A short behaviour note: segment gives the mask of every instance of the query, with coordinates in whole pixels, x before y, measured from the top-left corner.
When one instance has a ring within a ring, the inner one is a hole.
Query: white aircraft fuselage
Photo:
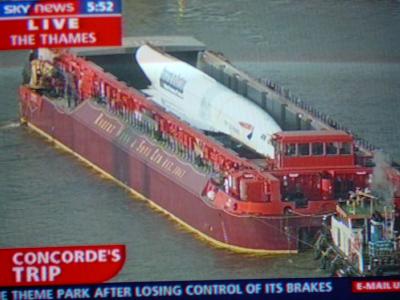
[[[274,151],[271,141],[271,135],[282,130],[279,126],[265,111],[247,99],[235,93],[195,67],[176,58],[158,51],[147,45],[143,45],[136,51],[136,60],[152,84],[144,91],[152,100],[198,129],[214,132],[220,132],[230,136],[251,148],[257,152],[266,156],[273,157]]]

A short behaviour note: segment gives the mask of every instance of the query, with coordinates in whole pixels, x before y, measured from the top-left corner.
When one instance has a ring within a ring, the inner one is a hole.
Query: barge
[[[253,79],[233,66],[222,54],[206,50],[200,42],[188,37],[140,37],[124,39],[124,46],[119,48],[68,50],[41,49],[31,55],[20,90],[20,114],[22,123],[55,143],[142,198],[200,236],[218,246],[241,252],[260,253],[296,253],[311,239],[321,226],[323,216],[335,211],[337,201],[346,198],[349,192],[370,187],[373,170],[371,146],[358,140],[345,128],[316,111],[271,82]],[[146,42],[198,68],[224,85],[255,103],[273,117],[283,130],[273,135],[274,158],[260,156],[228,137],[208,134],[196,129],[150,100],[141,92],[149,83],[132,55]],[[396,187],[400,185],[399,172],[390,167],[390,179]],[[397,204],[400,200],[400,189],[394,195]]]

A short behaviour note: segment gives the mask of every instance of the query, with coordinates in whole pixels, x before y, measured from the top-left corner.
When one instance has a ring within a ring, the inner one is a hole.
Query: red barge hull
[[[293,253],[298,251],[301,229],[315,229],[321,225],[321,218],[317,216],[278,216],[264,217],[235,215],[209,204],[203,195],[209,176],[195,169],[192,165],[167,151],[160,145],[132,128],[92,101],[84,101],[78,107],[71,111],[58,104],[56,100],[51,100],[26,87],[20,89],[21,99],[21,120],[31,128],[84,161],[99,171],[108,175],[126,188],[148,200],[151,204],[191,230],[212,243],[232,250],[257,253]]]

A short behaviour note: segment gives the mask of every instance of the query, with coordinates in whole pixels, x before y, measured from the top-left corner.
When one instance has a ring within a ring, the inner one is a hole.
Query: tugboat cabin
[[[275,149],[276,165],[278,169],[287,169],[315,167],[346,166],[350,166],[354,165],[353,137],[343,131],[318,130],[314,131],[288,131],[280,132],[275,134],[273,140],[275,144]]]
[[[336,216],[331,217],[330,237],[328,231],[325,231],[325,236],[318,243],[317,251],[324,251],[324,260],[328,260],[331,264],[333,274],[339,270],[339,274],[364,276],[367,275],[390,275],[399,274],[400,261],[398,239],[398,233],[394,230],[395,214],[393,203],[380,199],[376,198],[372,195],[360,192],[356,192],[346,201],[338,203],[336,210]]]

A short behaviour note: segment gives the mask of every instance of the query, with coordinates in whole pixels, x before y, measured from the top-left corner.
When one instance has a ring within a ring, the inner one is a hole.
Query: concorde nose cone
[[[147,45],[142,45],[137,49],[136,54],[136,58],[138,62],[146,64],[147,63],[164,63],[172,60],[168,57],[167,56],[160,53],[154,49]]]
[[[177,62],[172,58],[168,56],[164,55],[153,49],[147,45],[143,45],[137,49],[136,54],[136,59],[138,63],[149,79],[153,82],[157,81],[161,74],[163,68],[168,65],[172,65]]]

